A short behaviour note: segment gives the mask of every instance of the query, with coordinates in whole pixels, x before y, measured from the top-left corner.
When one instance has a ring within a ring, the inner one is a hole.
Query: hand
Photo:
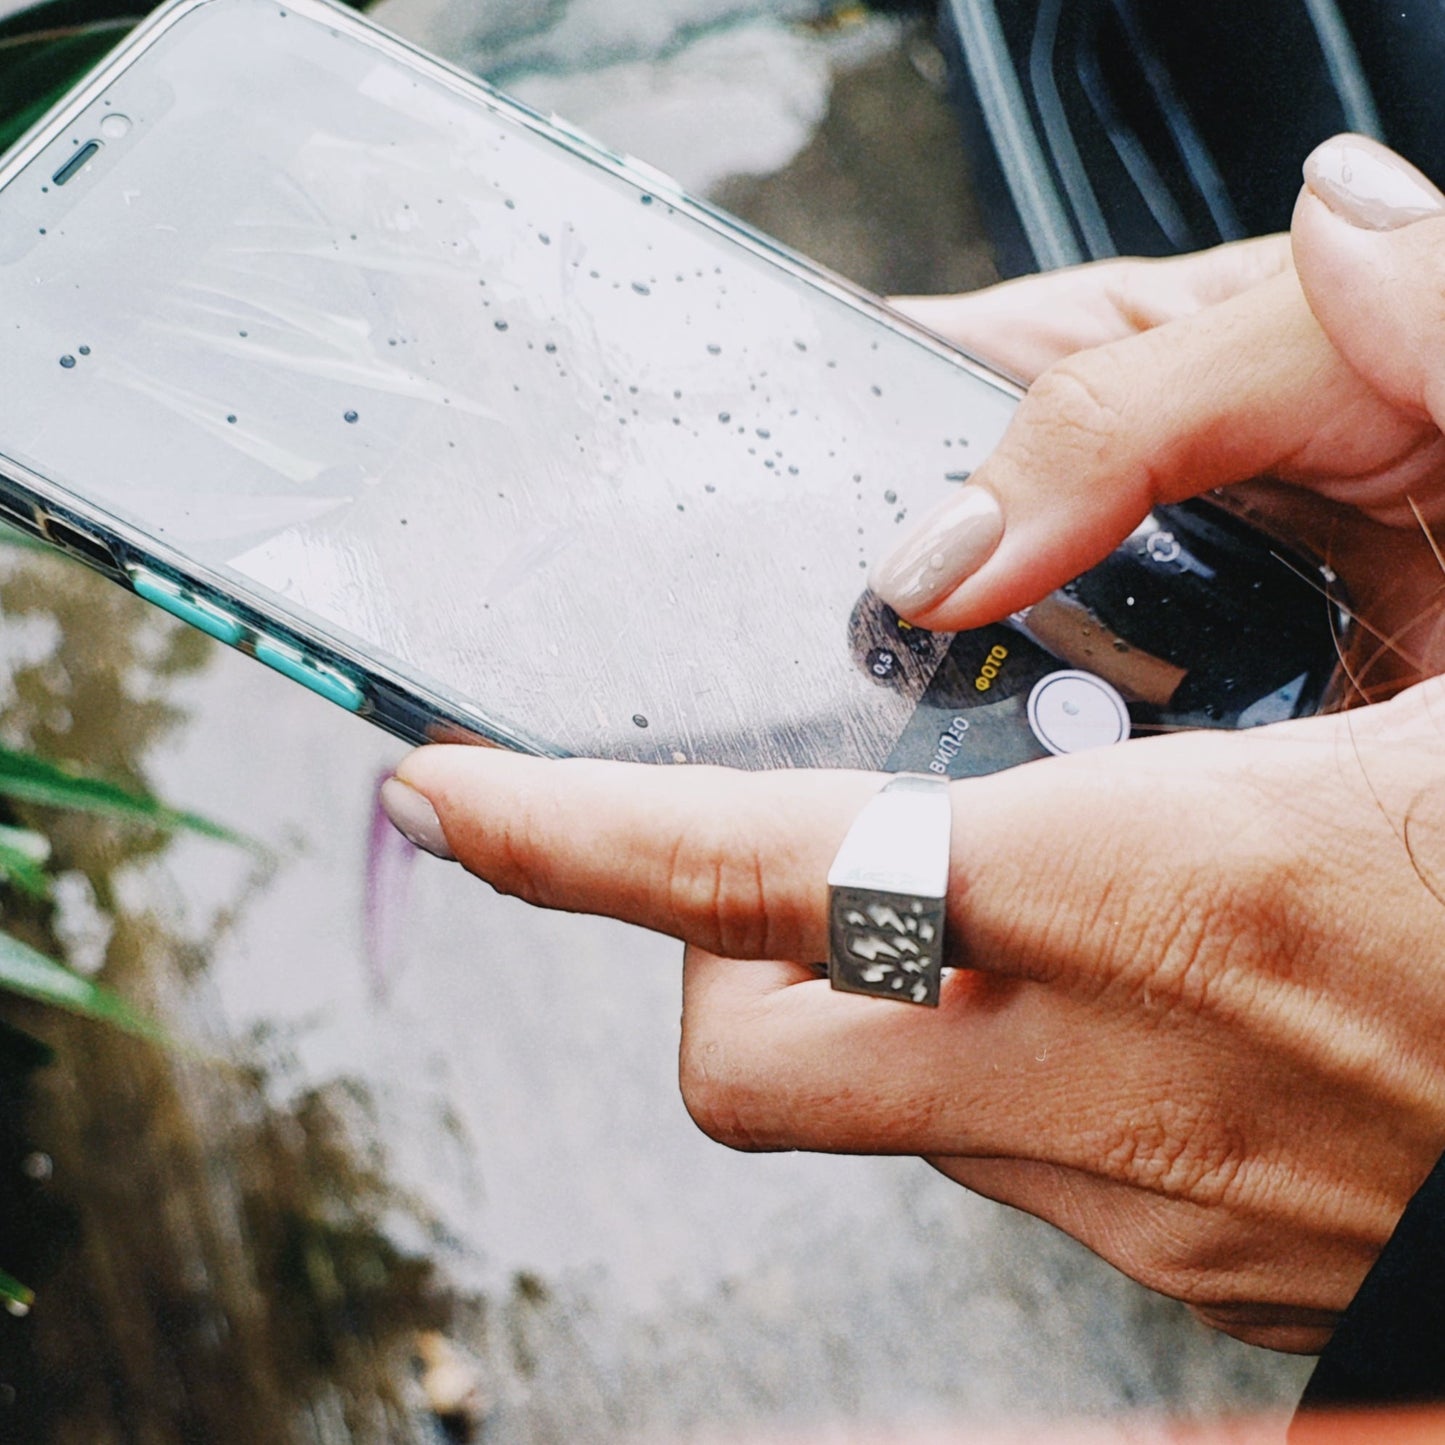
[[[831,992],[811,965],[826,954],[826,870],[846,828],[879,780],[864,774],[749,774],[521,759],[474,749],[427,748],[406,761],[387,798],[409,833],[497,885],[542,905],[611,914],[686,939],[683,1096],[705,1130],[738,1147],[921,1153],[959,1183],[1044,1217],[1233,1335],[1284,1349],[1318,1348],[1445,1141],[1445,973],[1438,961],[1445,879],[1444,683],[1429,682],[1374,708],[1242,734],[1185,734],[955,784],[950,927],[955,964],[937,1014]],[[1441,582],[1429,537],[1415,525],[1442,509],[1431,372],[1445,260],[1438,222],[1364,234],[1306,195],[1293,234],[1300,284],[1275,240],[1174,263],[1110,265],[929,306],[929,324],[977,344],[981,326],[1011,338],[1003,360],[1025,371],[1074,344],[1107,343],[1049,370],[973,486],[996,500],[1006,529],[989,558],[914,615],[938,625],[981,620],[1032,599],[1109,549],[1149,505],[1269,464],[1301,486],[1256,492],[1252,502],[1329,548],[1386,641],[1363,686],[1429,672],[1445,660],[1445,639],[1429,611]],[[1385,295],[1373,296],[1359,266],[1397,257]],[[1047,324],[1027,324],[1034,297],[1046,298]],[[1369,295],[1363,322],[1349,298]]]
[[[687,940],[681,1087],[701,1128],[733,1147],[922,1154],[957,1182],[1050,1220],[1144,1283],[1189,1303],[1205,1320],[1249,1341],[1290,1349],[1318,1348],[1445,1141],[1440,1039],[1445,1038],[1445,973],[1439,959],[1445,866],[1445,777],[1439,767],[1445,688],[1434,682],[1367,710],[1242,734],[1179,734],[955,784],[949,930],[956,952],[938,1012],[832,992],[810,963],[827,955],[825,873],[848,825],[879,780],[859,773],[754,774],[528,759],[476,748],[425,748],[400,769],[407,807],[431,800],[452,853],[491,884],[544,906],[610,914]]]
[[[1355,664],[1361,695],[1367,698],[1429,673],[1445,651],[1437,621],[1442,568],[1428,528],[1445,519],[1445,448],[1437,424],[1445,410],[1445,199],[1417,172],[1372,142],[1343,136],[1311,156],[1293,228],[1293,267],[1275,239],[1168,263],[1109,263],[967,297],[903,304],[936,330],[1037,378],[1008,435],[963,491],[874,572],[874,586],[906,617],[936,629],[975,626],[1025,605],[1106,555],[1152,506],[1267,472],[1295,485],[1233,489],[1236,499],[1333,563],[1377,643]]]

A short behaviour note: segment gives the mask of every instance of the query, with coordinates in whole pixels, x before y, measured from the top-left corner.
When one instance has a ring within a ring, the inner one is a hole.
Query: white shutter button
[[[1067,754],[1115,744],[1129,737],[1131,722],[1124,699],[1114,687],[1096,675],[1080,670],[1063,670],[1046,675],[1035,684],[1029,696],[1027,714],[1030,726],[1037,739],[1051,754]]]

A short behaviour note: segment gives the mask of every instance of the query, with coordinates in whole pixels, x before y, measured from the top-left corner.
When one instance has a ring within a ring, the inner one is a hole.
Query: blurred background
[[[374,792],[403,750],[368,727],[59,558],[0,545],[0,738],[10,758],[0,826],[36,871],[0,852],[6,934],[65,962],[161,1023],[169,1044],[15,993],[0,995],[0,1258],[11,1312],[0,1318],[0,1439],[95,1444],[489,1441],[497,1445],[782,1437],[849,1441],[871,1430],[1093,1418],[1103,1439],[1143,1439],[1140,1412],[1195,1420],[1291,1404],[1308,1366],[1217,1337],[1040,1224],[964,1194],[915,1161],[731,1155],[695,1132],[676,1094],[679,947],[619,926],[533,911],[410,849],[379,819]],[[1046,260],[1008,201],[1009,169],[967,103],[950,108],[948,51],[931,18],[799,0],[386,0],[373,18],[674,177],[869,288],[889,293],[969,289]],[[66,0],[0,24],[0,77],[37,96],[132,23],[121,7]],[[36,758],[220,820],[252,843],[218,838],[156,810],[134,812],[33,785]],[[1121,249],[1124,237],[1083,228],[1065,187],[1059,228],[1078,256]],[[1151,249],[1209,239],[1210,216],[1177,203],[1182,224]]]

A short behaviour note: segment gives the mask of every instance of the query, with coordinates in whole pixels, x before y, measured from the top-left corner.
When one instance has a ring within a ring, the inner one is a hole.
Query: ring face
[[[903,774],[889,782],[868,802],[855,820],[830,870],[830,983],[836,989],[929,1006],[938,1004],[942,970],[951,819],[948,786],[945,779]]]

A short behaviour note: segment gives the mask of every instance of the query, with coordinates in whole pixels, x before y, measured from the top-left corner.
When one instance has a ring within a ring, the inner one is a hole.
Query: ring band
[[[828,874],[830,934],[829,978],[834,989],[937,1007],[941,979],[952,820],[948,780],[926,775],[902,774],[887,782],[861,810],[840,847]]]

